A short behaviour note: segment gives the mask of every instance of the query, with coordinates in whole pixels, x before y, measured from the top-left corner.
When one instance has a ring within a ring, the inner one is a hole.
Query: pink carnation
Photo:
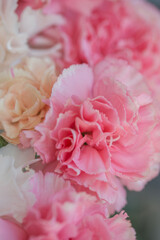
[[[149,86],[154,93],[156,93],[158,100],[159,98],[160,83],[159,76],[160,62],[159,58],[160,52],[160,46],[159,42],[160,36],[160,15],[159,11],[146,1],[140,0],[122,0],[118,1],[102,0],[85,0],[85,8],[82,0],[63,0],[59,1],[55,0],[51,0],[43,7],[43,11],[45,14],[49,14],[57,12],[64,15],[66,23],[61,27],[55,28],[54,26],[49,29],[44,31],[44,37],[54,44],[54,42],[62,42],[62,49],[60,59],[63,66],[67,66],[76,63],[89,63],[91,66],[100,61],[105,57],[110,55],[127,60],[135,67],[144,74]]]
[[[99,198],[105,200],[117,210],[119,210],[126,204],[125,193],[120,179],[125,180],[126,185],[139,180],[146,179],[147,172],[154,163],[155,159],[155,149],[153,145],[154,138],[149,138],[155,125],[155,118],[151,95],[146,86],[142,75],[138,73],[129,65],[125,61],[112,59],[106,59],[94,68],[94,71],[85,64],[72,66],[68,69],[65,69],[59,77],[52,90],[52,95],[50,99],[50,108],[43,123],[38,125],[35,131],[25,131],[26,140],[22,135],[22,142],[24,146],[28,147],[30,142],[34,147],[35,151],[40,155],[44,163],[52,162],[56,163],[55,171],[62,175],[65,179],[69,179],[75,184],[80,185],[97,194]],[[159,170],[153,168],[154,174],[152,175],[157,175]],[[147,182],[144,180],[143,186]]]
[[[0,236],[3,236],[3,240],[13,239],[16,240],[60,240],[64,239],[81,240],[90,240],[94,239],[97,240],[101,239],[108,240],[117,240],[117,235],[119,240],[135,240],[135,232],[127,218],[128,217],[126,213],[122,212],[118,215],[116,215],[112,218],[107,218],[104,207],[102,204],[96,202],[94,197],[92,197],[83,192],[78,193],[68,184],[62,181],[63,180],[54,175],[49,173],[44,176],[39,173],[34,178],[32,183],[34,188],[34,192],[36,199],[36,203],[29,211],[21,227],[17,226],[13,223],[2,220],[0,220]],[[13,235],[9,239],[9,234]]]
[[[95,5],[94,1],[90,0],[90,5],[92,2],[92,11],[85,15],[81,10],[79,15],[74,16],[77,31],[75,31],[75,27],[72,23],[71,14],[66,15],[66,23],[65,27],[61,29],[64,42],[64,52],[69,54],[72,59],[72,62],[86,62],[92,65],[103,59],[107,55],[113,54],[124,58],[134,62],[137,67],[143,71],[148,71],[148,67],[155,68],[160,61],[158,61],[158,53],[160,52],[160,48],[158,40],[160,35],[160,14],[153,6],[146,2],[141,0],[134,0],[136,1],[128,0],[115,1],[105,0],[99,1],[99,4]],[[74,52],[75,60],[71,56],[74,48]],[[75,11],[79,9],[74,7],[69,8]],[[67,8],[65,8],[66,12],[67,14]],[[80,0],[76,2],[81,2]]]

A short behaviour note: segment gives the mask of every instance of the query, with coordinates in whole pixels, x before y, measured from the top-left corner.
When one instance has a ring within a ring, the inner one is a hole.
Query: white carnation
[[[34,157],[34,153],[32,149],[24,150],[19,149],[15,146],[8,144],[7,146],[0,149],[0,216],[10,215],[20,222],[21,222],[26,213],[27,209],[34,204],[35,199],[31,191],[30,180],[34,173],[33,169],[28,171],[29,172],[24,172],[22,169],[32,161]]]

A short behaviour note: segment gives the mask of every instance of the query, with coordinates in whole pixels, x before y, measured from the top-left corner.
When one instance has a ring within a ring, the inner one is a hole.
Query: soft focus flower
[[[34,196],[31,192],[31,189],[29,181],[35,172],[33,170],[29,170],[29,172],[23,172],[23,167],[31,163],[34,158],[34,153],[32,149],[24,150],[20,150],[16,147],[12,145],[8,144],[7,146],[0,149],[0,166],[1,164],[0,171],[0,217],[8,215],[15,218],[16,220],[21,221],[25,215],[27,210],[34,202]],[[0,234],[1,239],[5,240],[3,239]]]
[[[28,240],[40,239],[49,240],[53,239],[57,240],[66,239],[84,240],[93,239],[97,240],[101,239],[108,240],[116,240],[118,235],[119,240],[135,240],[135,233],[130,223],[127,219],[127,214],[122,212],[112,218],[107,218],[105,209],[103,205],[95,201],[95,198],[83,192],[77,193],[69,184],[64,182],[63,180],[51,173],[44,176],[40,172],[32,180],[33,189],[36,199],[34,206],[29,210],[22,224],[22,229],[12,223],[2,220],[0,222],[0,228],[5,225],[6,235],[12,230],[13,236],[17,236],[16,240],[22,240],[27,236]],[[23,234],[22,238],[18,237],[18,233]],[[1,230],[0,234],[5,230]],[[23,231],[24,228],[26,236]]]
[[[147,172],[150,168],[150,163],[154,164],[155,150],[153,143],[154,139],[149,137],[155,125],[155,115],[151,96],[149,91],[146,86],[142,75],[124,61],[113,59],[106,59],[94,68],[94,72],[86,65],[75,65],[65,70],[59,77],[53,88],[50,100],[50,109],[47,114],[43,123],[38,125],[33,132],[26,130],[22,136],[22,142],[24,147],[28,147],[30,140],[36,152],[42,157],[44,163],[57,162],[55,171],[62,175],[66,179],[70,179],[72,182],[82,186],[97,194],[99,198],[104,199],[110,204],[113,204],[116,210],[120,210],[126,202],[125,197],[125,192],[119,179],[124,179],[129,182],[145,179]]]
[[[76,62],[73,56],[69,56],[72,55],[77,54],[77,47],[75,48],[74,44],[71,45],[70,38],[72,35],[71,31],[75,31],[77,26],[76,23],[77,23],[76,18],[77,12],[81,12],[85,14],[89,14],[92,10],[102,2],[102,0],[84,0],[80,2],[79,0],[67,0],[40,1],[32,1],[28,0],[24,1],[22,0],[18,2],[18,12],[22,12],[21,19],[20,23],[22,32],[26,32],[29,37],[29,48],[32,55],[40,56],[43,55],[48,55],[54,59],[62,68],[70,63]],[[68,18],[66,18],[66,14],[70,19],[68,23]],[[30,8],[38,9],[36,11]],[[31,19],[27,22],[26,19]],[[83,7],[85,4],[85,8]],[[36,28],[34,27],[36,24]]]
[[[3,137],[8,141],[14,143],[19,143],[19,135],[22,129],[32,129],[39,123],[43,120],[46,112],[48,108],[44,101],[46,99],[50,97],[52,87],[56,79],[56,70],[54,64],[50,61],[46,59],[41,60],[36,58],[28,58],[15,67],[10,69],[10,71],[4,71],[0,73],[0,116],[1,114],[0,123],[0,128],[4,130]]]
[[[62,53],[60,57],[64,67],[75,63],[83,63],[85,62],[93,65],[100,61],[105,57],[110,55],[127,60],[142,73],[145,75],[148,85],[159,100],[160,82],[159,74],[160,64],[160,60],[159,56],[160,52],[160,46],[159,42],[160,36],[160,13],[156,8],[146,1],[140,0],[122,0],[118,1],[104,0],[89,0],[85,1],[85,8],[82,0],[76,0],[73,4],[73,0],[60,0],[62,1],[51,0],[43,8],[44,14],[54,14],[56,12],[62,13],[65,18],[66,23],[61,28],[53,28],[49,30],[50,42],[52,38],[52,43],[58,39],[62,44]],[[44,32],[44,38],[47,37]]]
[[[69,42],[73,40],[74,45],[78,55],[78,61],[85,61],[91,64],[94,64],[102,59],[109,54],[115,54],[131,61],[134,61],[141,70],[148,71],[148,67],[155,68],[158,62],[158,55],[160,48],[158,41],[160,35],[159,12],[150,4],[140,0],[124,0],[118,1],[102,0],[93,10],[89,15],[81,14],[77,20],[77,29],[76,33],[72,28],[72,33],[68,34]],[[67,49],[67,44],[63,46]]]
[[[61,48],[62,48],[62,45],[60,41],[55,41],[55,39],[52,40],[48,33],[45,34],[48,36],[47,39],[43,36],[42,31],[46,32],[46,31],[51,28],[49,27],[58,28],[65,23],[64,17],[58,13],[46,14],[41,10],[43,9],[32,9],[32,8],[28,6],[22,12],[19,17],[19,24],[20,32],[24,33],[26,34],[27,44],[27,52],[32,56],[48,56],[50,55],[55,58],[59,57]],[[56,39],[59,34],[55,33],[54,36]],[[33,5],[36,1],[32,1]]]
[[[2,70],[6,67],[9,66],[11,67],[14,62],[15,61],[20,58],[25,54],[27,50],[26,39],[26,34],[19,31],[19,27],[18,18],[15,12],[17,5],[17,0],[8,0],[4,1],[0,1],[0,70]]]
[[[0,2],[0,60],[0,70],[4,70],[4,68],[13,67],[21,59],[27,54],[36,55],[40,52],[35,49],[30,48],[29,41],[33,36],[51,25],[56,26],[56,27],[64,23],[63,17],[58,14],[46,15],[40,10],[35,10],[28,7],[23,11],[19,17],[16,12],[18,4],[18,0],[5,0]],[[62,44],[58,43],[53,45],[51,49],[43,51],[43,54],[47,54],[49,53],[56,57]],[[41,38],[39,38],[37,42],[41,42]],[[31,1],[35,3],[35,1]]]

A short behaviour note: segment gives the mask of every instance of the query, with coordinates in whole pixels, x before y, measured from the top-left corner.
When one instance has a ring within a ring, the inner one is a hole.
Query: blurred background
[[[137,235],[137,240],[160,240],[160,176],[148,183],[144,190],[141,192],[128,192],[128,204],[125,209],[127,212],[134,228],[135,228]],[[147,0],[150,2],[154,4],[158,7],[160,8],[160,0]]]
[[[141,192],[128,192],[128,198],[127,196],[128,203],[125,209],[128,214],[134,228],[135,228],[137,235],[137,240],[160,240],[160,177],[158,177],[146,185],[145,189]]]
[[[150,2],[154,4],[160,8],[160,0],[147,0]],[[154,239],[153,238],[153,240],[154,240]]]

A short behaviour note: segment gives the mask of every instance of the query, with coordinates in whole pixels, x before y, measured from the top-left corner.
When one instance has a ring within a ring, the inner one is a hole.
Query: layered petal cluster
[[[10,218],[14,217],[18,221],[22,221],[23,217],[25,216],[28,209],[30,207],[34,204],[35,199],[33,194],[31,191],[31,187],[29,181],[33,175],[35,171],[31,170],[28,172],[23,173],[23,168],[27,165],[31,163],[34,158],[34,153],[32,149],[24,150],[20,150],[14,146],[10,144],[0,149],[0,162],[1,166],[0,171],[0,216],[2,217],[9,216]],[[1,239],[4,239],[1,235],[0,233]]]
[[[154,93],[156,93],[158,100],[159,98],[159,89],[160,82],[159,77],[160,59],[159,61],[160,47],[159,41],[160,35],[160,12],[150,4],[142,0],[122,0],[118,1],[104,0],[89,0],[85,1],[79,0],[74,1],[72,0],[60,0],[62,1],[52,0],[42,6],[43,12],[48,15],[58,13],[62,14],[65,18],[65,22],[62,26],[57,28],[53,27],[45,31],[40,35],[42,36],[51,43],[50,48],[58,41],[62,43],[61,55],[59,55],[63,67],[76,63],[86,63],[93,65],[102,60],[106,56],[110,55],[127,60],[135,67],[145,75],[147,83]]]
[[[64,35],[69,38],[68,42],[77,49],[77,61],[82,62],[86,61],[87,63],[94,64],[103,59],[106,55],[115,54],[133,62],[143,71],[148,71],[148,67],[153,70],[159,62],[158,59],[158,54],[160,49],[158,41],[160,33],[159,14],[158,10],[148,3],[141,0],[134,0],[136,1],[128,0],[113,1],[98,0],[99,4],[95,5],[94,1],[88,1],[92,7],[92,11],[88,11],[88,15],[78,9],[72,8],[72,10],[80,12],[76,22],[77,26],[77,31],[72,30],[69,34]],[[69,15],[67,25],[71,25],[69,21],[71,20]],[[65,49],[69,47],[66,40]],[[155,24],[153,29],[153,23]]]
[[[20,30],[21,32],[26,34],[27,48],[27,52],[32,56],[47,56],[51,55],[54,59],[62,55],[60,55],[60,50],[62,46],[61,42],[56,40],[58,38],[59,34],[58,32],[54,33],[54,37],[48,33],[48,29],[52,28],[57,29],[55,28],[59,29],[61,25],[65,23],[64,17],[58,13],[46,14],[41,9],[37,8],[40,3],[40,1],[39,0],[36,4],[36,1],[30,1],[24,3],[24,5],[27,5],[21,13],[21,4],[19,5],[18,6],[17,10],[20,14],[19,18],[19,22]],[[42,6],[44,2],[41,1]],[[23,2],[22,4],[22,10],[23,8]]]
[[[22,129],[32,129],[39,123],[44,119],[46,112],[48,108],[44,100],[48,99],[51,94],[51,90],[53,85],[56,80],[57,75],[55,67],[53,63],[49,59],[27,58],[22,61],[16,66],[7,71],[0,72],[0,127],[3,131],[2,135],[6,140],[15,144],[19,143],[19,135]]]
[[[160,110],[159,106],[160,76],[159,72],[160,66],[160,12],[143,0],[8,0],[0,0],[0,134],[3,144],[5,140],[20,147],[30,149],[20,150],[16,146],[9,144],[5,147],[0,146],[0,240],[62,240],[66,239],[79,240],[135,240],[135,232],[131,225],[127,215],[122,209],[126,203],[126,189],[140,191],[144,188],[145,184],[159,174],[160,166],[159,162],[160,156]],[[113,217],[108,217],[116,211],[121,212]]]
[[[19,226],[12,222],[1,219],[0,222],[0,235],[5,240],[12,234],[12,239],[21,240],[32,240],[36,239],[38,240],[42,239],[47,240],[56,239],[54,240],[69,239],[78,240],[93,239],[97,240],[101,239],[110,240],[116,240],[118,235],[119,240],[135,240],[135,233],[130,223],[127,219],[127,215],[123,212],[110,219],[106,216],[104,206],[96,202],[94,197],[92,197],[84,192],[78,193],[67,183],[63,182],[63,180],[51,173],[44,176],[39,172],[32,180],[33,189],[36,199],[34,206],[29,210],[21,226]]]
[[[53,14],[49,16],[44,14],[41,10],[36,8],[38,8],[37,4],[44,5],[41,1],[27,1],[31,3],[30,4],[25,1],[21,1],[15,0],[9,0],[3,1],[0,1],[0,61],[0,70],[4,70],[4,68],[13,67],[19,61],[27,55],[30,54],[33,56],[37,55],[39,51],[36,51],[36,46],[34,50],[30,45],[29,40],[36,34],[52,25],[58,27],[56,26],[63,25],[64,21],[63,17],[58,14]],[[43,55],[51,54],[54,56],[58,54],[61,44],[53,44],[52,49],[47,50],[43,51]],[[41,37],[38,40],[38,47],[44,41]],[[24,9],[25,5],[32,6]],[[33,7],[34,9],[30,8]]]
[[[155,158],[154,138],[149,138],[155,126],[155,116],[152,98],[149,91],[144,82],[142,75],[139,73],[125,61],[107,58],[96,66],[93,70],[85,64],[72,66],[64,71],[59,77],[52,90],[52,94],[50,100],[50,108],[43,123],[38,125],[33,132],[25,130],[22,139],[23,146],[28,147],[30,143],[41,157],[44,163],[52,162],[56,163],[55,171],[62,175],[65,179],[69,179],[75,184],[82,186],[92,192],[96,193],[100,199],[104,199],[118,211],[126,204],[125,193],[121,181],[125,179],[128,185],[137,181],[146,179],[147,173],[155,163]],[[159,169],[156,164],[156,168],[152,168],[154,176],[158,174]]]
[[[17,0],[8,0],[6,1],[0,1],[0,52],[0,70],[4,70],[3,69],[8,66],[11,67],[16,60],[20,58],[25,54],[27,50],[26,39],[26,35],[27,34],[20,32],[19,26],[18,17],[15,12],[15,11],[17,7]]]

